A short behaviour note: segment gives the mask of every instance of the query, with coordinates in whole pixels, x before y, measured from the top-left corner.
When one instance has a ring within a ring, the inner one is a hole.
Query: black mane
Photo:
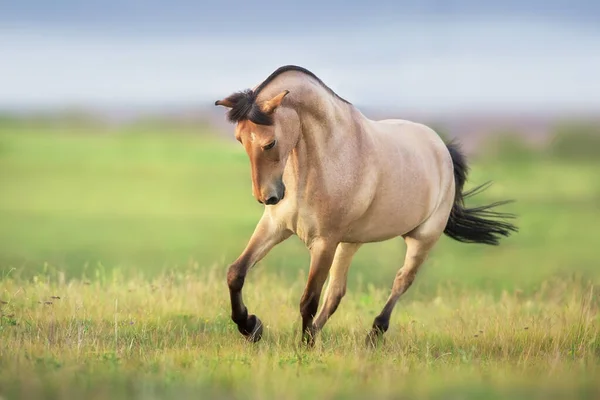
[[[273,121],[272,116],[262,111],[256,102],[256,93],[249,89],[235,93],[229,96],[226,100],[232,104],[232,108],[227,112],[227,117],[230,122],[235,123],[244,120],[250,120],[256,124],[265,125],[272,125]]]
[[[279,68],[266,78],[255,90],[247,89],[243,91],[237,92],[229,96],[226,100],[232,104],[232,107],[227,114],[227,117],[230,122],[235,123],[244,120],[249,120],[260,125],[272,125],[273,121],[272,116],[263,112],[256,102],[256,98],[261,91],[278,76],[284,72],[295,71],[303,73],[313,78],[332,95],[347,104],[352,104],[338,95],[314,74],[305,68],[293,65],[287,65]]]

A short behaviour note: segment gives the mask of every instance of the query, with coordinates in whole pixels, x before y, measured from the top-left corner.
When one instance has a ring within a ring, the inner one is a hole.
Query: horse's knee
[[[342,300],[346,293],[346,289],[342,287],[342,289],[336,291],[332,293],[331,298],[331,303],[329,304],[330,310],[329,312],[331,313],[335,312]]]
[[[303,296],[300,302],[300,313],[303,319],[309,319],[313,318],[316,314],[318,309],[318,303],[319,297],[311,293],[311,294]]]
[[[337,292],[334,294],[332,299],[333,303],[335,306],[339,305],[339,304],[345,295],[345,291],[340,291],[342,292]]]
[[[241,291],[244,284],[245,278],[245,273],[243,273],[243,270],[238,262],[230,265],[227,275],[227,281],[229,289],[233,292],[237,292]]]

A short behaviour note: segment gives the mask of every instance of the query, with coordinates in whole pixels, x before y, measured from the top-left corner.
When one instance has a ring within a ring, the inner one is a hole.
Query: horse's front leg
[[[337,248],[330,271],[328,284],[324,296],[324,303],[322,308],[315,320],[313,326],[315,332],[319,332],[324,326],[330,317],[334,314],[346,292],[347,280],[348,272],[352,259],[360,247],[361,243],[340,243]]]
[[[334,258],[337,246],[339,242],[330,240],[318,239],[311,244],[310,251],[311,260],[309,273],[306,286],[300,302],[300,311],[302,318],[302,333],[303,341],[311,347],[314,343],[314,338],[316,331],[313,325],[313,319],[318,309],[321,294],[323,286],[326,280]]]
[[[262,334],[262,322],[254,315],[249,315],[242,297],[242,290],[247,272],[251,268],[258,262],[277,244],[290,237],[291,233],[275,222],[267,215],[263,215],[257,226],[246,247],[242,253],[235,262],[230,265],[227,275],[227,281],[230,293],[231,305],[232,312],[231,317],[236,324],[240,332],[249,340],[253,342],[260,341]]]

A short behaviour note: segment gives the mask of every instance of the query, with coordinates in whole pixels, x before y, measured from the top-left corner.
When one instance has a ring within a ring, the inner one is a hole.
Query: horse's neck
[[[298,189],[303,190],[312,180],[316,182],[326,180],[331,177],[332,173],[326,174],[326,170],[334,168],[338,171],[342,163],[348,164],[348,159],[355,155],[352,148],[356,148],[356,144],[361,134],[357,118],[361,118],[360,114],[350,105],[336,98],[322,86],[313,82],[305,75],[292,72],[282,75],[261,92],[265,99],[270,98],[286,90],[290,91],[288,98],[289,106],[293,108],[298,115],[302,132],[296,146],[292,152],[288,161],[290,172],[288,178],[296,181]],[[352,167],[345,166],[344,170],[348,171]]]
[[[297,181],[297,185],[300,190],[308,186],[313,186],[311,182],[321,184],[331,178],[333,170],[340,171],[342,165],[346,165],[343,169],[349,173],[348,159],[352,157],[356,142],[360,133],[349,105],[341,103],[324,113],[322,109],[315,111],[309,109],[305,111],[299,110],[298,114],[302,131],[298,142],[291,155],[294,172],[294,176]]]

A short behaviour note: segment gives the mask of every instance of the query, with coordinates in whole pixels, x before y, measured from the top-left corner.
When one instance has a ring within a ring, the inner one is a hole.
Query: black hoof
[[[261,340],[263,332],[263,325],[259,318],[252,314],[249,318],[249,325],[253,326],[252,330],[251,330],[250,334],[247,335],[247,339],[252,342],[255,343]]]
[[[262,323],[258,317],[254,315],[250,315],[247,320],[246,326],[238,326],[238,330],[245,336],[248,341],[255,343],[262,339],[263,327]]]
[[[374,329],[370,331],[365,340],[365,344],[367,348],[375,348],[379,346],[383,341],[384,340],[383,336],[383,332],[377,329]]]
[[[313,348],[315,344],[315,338],[312,333],[305,333],[303,337],[303,342],[302,340],[303,345],[310,349],[311,348]]]
[[[302,341],[303,345],[304,345],[309,348],[313,348],[315,344],[316,333],[316,329],[313,327],[306,329],[303,333]]]

